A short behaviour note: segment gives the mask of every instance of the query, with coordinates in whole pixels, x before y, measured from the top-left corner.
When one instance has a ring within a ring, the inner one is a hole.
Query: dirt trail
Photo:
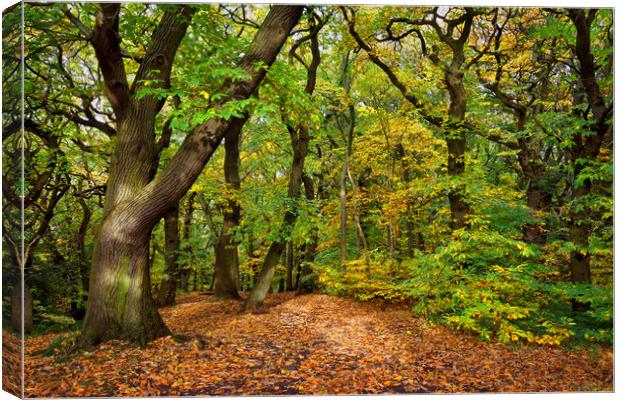
[[[536,346],[511,347],[480,342],[475,336],[452,332],[442,327],[433,327],[423,320],[414,318],[405,307],[357,303],[351,300],[323,295],[294,296],[290,294],[270,295],[265,314],[238,314],[239,303],[215,301],[210,295],[188,294],[179,297],[179,304],[160,311],[174,334],[187,338],[179,343],[170,337],[159,339],[143,349],[120,342],[105,343],[93,352],[80,355],[62,363],[53,363],[50,357],[26,355],[26,397],[70,396],[229,395],[390,393],[612,390],[613,353],[611,349],[571,352],[555,348]],[[26,354],[46,348],[57,335],[48,335],[27,341]]]

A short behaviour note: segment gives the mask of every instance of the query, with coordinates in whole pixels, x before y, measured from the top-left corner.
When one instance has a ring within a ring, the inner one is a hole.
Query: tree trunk
[[[78,321],[84,318],[86,310],[85,304],[87,300],[89,273],[89,261],[86,252],[85,246],[86,236],[92,213],[85,200],[80,197],[76,198],[82,209],[83,215],[78,231],[77,240],[77,257],[79,276],[79,281],[78,288],[81,286],[71,303],[71,310],[70,314],[74,319]]]
[[[348,154],[345,154],[345,158],[340,176],[339,182],[340,188],[340,242],[340,265],[342,269],[345,264],[347,256],[347,223],[346,200],[346,179],[348,167]]]
[[[591,224],[590,219],[585,210],[576,211],[573,207],[571,218],[569,224],[569,238],[576,248],[570,254],[570,263],[571,281],[577,283],[587,283],[591,282],[590,262],[590,254],[588,249],[589,243],[589,237],[591,229]],[[579,188],[575,189],[575,199],[580,199],[586,194],[590,192],[590,182],[586,182]],[[590,308],[589,304],[573,300],[572,305],[573,311],[579,312],[586,311]],[[580,165],[575,166],[575,176],[579,175]]]
[[[551,196],[546,189],[547,184],[544,182],[545,170],[544,162],[540,161],[537,149],[535,149],[530,136],[518,137],[518,149],[519,147],[518,161],[523,174],[523,178],[527,183],[526,195],[528,207],[532,212],[534,218],[539,218],[541,214],[549,210],[551,203]],[[537,244],[544,244],[546,241],[546,235],[542,223],[528,223],[523,226],[523,240],[528,243]],[[506,95],[501,93],[496,88],[496,93],[508,104],[515,110],[517,132],[524,132],[528,113],[526,107],[518,104],[508,99]]]
[[[183,231],[183,238],[185,245],[185,251],[189,254],[188,265],[183,265],[178,274],[178,286],[181,290],[186,292],[188,289],[189,274],[193,259],[193,251],[190,239],[194,208],[194,201],[198,193],[193,191],[189,195],[187,201],[187,207],[184,218]]]
[[[199,273],[201,269],[195,269],[194,271],[193,290],[193,291],[197,291],[200,290],[201,286],[200,277],[200,273]]]
[[[287,262],[286,283],[285,290],[288,291],[293,290],[293,282],[294,252],[294,248],[293,241],[289,240],[287,243],[287,257],[286,264]]]
[[[118,138],[112,159],[104,207],[104,218],[95,242],[86,317],[80,342],[80,346],[89,346],[111,338],[124,338],[144,344],[149,340],[169,333],[157,311],[150,292],[149,243],[152,227],[175,202],[160,213],[153,215],[151,224],[144,224],[139,215],[150,210],[146,207],[133,207],[129,205],[152,178],[153,163],[156,156],[155,133],[155,119],[163,104],[162,100],[150,95],[138,99],[133,95],[145,82],[146,77],[160,81],[154,85],[165,85],[169,78],[175,53],[184,35],[194,11],[192,7],[176,7],[166,12],[154,32],[152,40],[130,90],[120,48],[121,39],[118,33],[120,4],[102,4],[91,42],[95,50],[106,86],[108,97],[116,116]]]
[[[569,9],[568,14],[576,29],[576,40],[574,50],[579,62],[579,70],[580,82],[586,96],[592,119],[586,117],[594,135],[583,135],[579,133],[572,139],[576,142],[572,149],[572,161],[574,172],[574,178],[578,177],[585,167],[586,162],[595,160],[599,154],[602,143],[609,130],[614,128],[609,120],[613,115],[613,102],[608,107],[602,95],[596,73],[597,66],[591,48],[591,26],[595,19],[597,9],[591,9],[587,11],[581,9]],[[582,205],[581,209],[573,207],[569,229],[571,240],[576,248],[571,254],[570,266],[571,270],[571,281],[576,282],[590,282],[590,254],[588,250],[589,236],[592,224],[587,211]],[[584,179],[580,186],[574,185],[574,201],[578,202],[591,193],[592,180]],[[574,311],[583,311],[588,309],[589,305],[574,300],[572,305]]]
[[[77,241],[78,253],[78,259],[81,282],[84,293],[87,293],[89,288],[89,267],[90,267],[86,253],[85,244],[86,236],[92,213],[91,213],[90,209],[86,203],[82,198],[78,198],[78,202],[79,202],[83,212],[83,217],[79,228]]]
[[[349,173],[349,166],[352,149],[353,136],[355,125],[355,111],[352,104],[349,107],[349,118],[347,131],[343,134],[345,141],[345,156],[339,182],[340,188],[340,267],[343,269],[347,258],[347,233],[346,186],[346,180]],[[347,52],[343,58],[341,83],[348,96],[351,88],[351,81],[349,75],[349,62],[350,52]]]
[[[348,107],[348,124],[345,137],[346,143],[345,163],[343,167],[343,172],[349,180],[352,188],[353,218],[356,229],[356,257],[359,257],[359,248],[360,242],[364,249],[364,253],[367,267],[370,268],[370,261],[367,244],[364,232],[361,225],[360,218],[360,212],[358,207],[357,198],[358,191],[356,182],[353,177],[349,163],[352,152],[353,141],[356,121],[356,113],[354,105],[351,102]],[[347,94],[350,92],[351,85],[351,81],[348,74],[349,56],[349,52],[344,57],[342,70],[342,84]],[[344,232],[346,236],[346,207],[345,207],[344,222],[341,218],[341,234]],[[343,242],[341,238],[341,259],[343,253],[346,257],[346,240],[344,243],[344,253],[342,251]],[[341,192],[341,196],[344,194],[346,202],[346,192]],[[345,188],[344,183],[341,183],[341,187]],[[341,207],[346,206],[344,202]],[[341,268],[344,264],[341,261]]]
[[[358,190],[358,186],[353,177],[350,168],[348,171],[348,177],[352,187],[353,209],[353,218],[356,229],[358,239],[362,246],[364,254],[364,257],[367,269],[370,269],[370,260],[368,244],[366,238],[363,228],[361,224],[359,207],[357,202]]]
[[[186,266],[185,267],[180,273],[179,286],[179,287],[182,291],[187,292],[189,289],[189,278],[191,270]]]
[[[526,196],[529,209],[535,213],[534,217],[539,218],[537,214],[545,212],[549,210],[551,203],[551,195],[544,189],[539,186],[541,186],[538,181],[540,178],[533,181],[530,180],[529,186],[526,192]],[[541,223],[535,223],[531,224],[525,224],[523,227],[523,239],[526,243],[537,244],[545,244],[547,239],[544,227]]]
[[[411,259],[414,255],[415,242],[414,241],[414,224],[411,220],[411,216],[408,214],[410,213],[408,210],[406,223],[407,233],[407,257]]]
[[[285,247],[285,243],[281,241],[275,241],[269,248],[268,252],[264,260],[256,281],[244,303],[243,310],[250,310],[261,306],[270,288],[275,270],[275,268]]]
[[[448,151],[448,173],[452,178],[457,180],[461,178],[465,170],[465,160],[464,160],[466,145],[462,124],[465,119],[466,103],[466,93],[463,81],[463,74],[459,69],[463,61],[453,61],[453,66],[445,71],[445,80],[450,96],[449,114],[450,122],[446,130],[446,139]],[[451,213],[450,226],[452,230],[462,229],[467,227],[466,216],[471,211],[465,199],[465,188],[462,183],[456,182],[451,188],[448,195]],[[459,60],[463,60],[455,54],[454,59]],[[462,47],[460,50],[462,55]]]
[[[227,205],[223,214],[223,224],[221,233],[217,243],[215,255],[215,281],[214,288],[216,297],[227,299],[240,299],[238,292],[239,286],[238,242],[234,239],[235,229],[240,225],[241,209],[238,197],[240,188],[239,163],[239,148],[241,129],[247,118],[235,122],[226,134],[224,143],[225,149],[224,171],[227,188]]]
[[[297,199],[300,194],[301,184],[304,164],[309,138],[307,127],[299,128],[299,135],[291,128],[290,130],[294,153],[289,180],[288,198],[291,199],[293,204],[286,210],[280,230],[280,238],[275,240],[270,246],[267,254],[264,260],[257,280],[243,306],[244,311],[259,308],[262,304],[270,288],[275,270],[281,255],[285,248],[286,244],[286,238],[290,236],[295,221],[297,217]]]
[[[118,28],[119,5],[108,3],[101,6],[105,15],[98,18],[99,25],[92,41],[105,78],[109,98],[117,118],[117,144],[107,188],[105,214],[95,245],[91,275],[88,308],[80,343],[83,348],[111,338],[124,338],[141,343],[169,333],[158,313],[151,295],[148,262],[149,239],[153,228],[165,213],[181,199],[195,181],[235,119],[213,118],[197,126],[187,137],[166,168],[148,184],[146,179],[150,174],[154,118],[162,104],[155,96],[144,96],[138,102],[128,89],[119,43]],[[235,99],[246,99],[252,94],[265,75],[265,68],[256,69],[255,64],[271,65],[288,35],[301,17],[303,6],[275,6],[270,9],[253,42],[239,64],[249,77],[233,82],[226,82],[220,91]],[[189,7],[181,7],[184,18],[179,18],[176,6],[162,18],[162,22],[153,35],[153,53],[149,49],[136,76],[134,86],[143,84],[140,73],[144,68],[159,71],[150,78],[163,78],[167,82],[174,53],[161,47],[183,36],[193,9]]]
[[[236,268],[238,268],[237,252],[232,253],[225,245],[226,239],[222,240],[223,234],[222,234],[215,247],[215,252],[214,287],[215,296],[224,299],[240,299],[238,292],[238,275],[236,272]]]
[[[81,339],[82,345],[95,345],[99,342],[114,338],[129,339],[143,345],[150,340],[170,333],[158,313],[150,292],[150,272],[148,268],[148,256],[150,229],[140,232],[135,232],[123,227],[133,225],[124,220],[117,220],[112,214],[106,218],[101,226],[93,257],[93,268],[91,274],[88,309]]]
[[[23,312],[23,333],[30,333],[33,328],[33,318],[32,311],[33,304],[32,295],[29,286],[25,283],[23,293],[23,302],[22,299],[22,282],[20,278],[13,290],[11,297],[11,326],[15,331],[22,332],[22,310]]]
[[[388,155],[387,166],[387,183],[386,187],[388,194],[392,192],[392,184],[396,150],[395,152],[391,147],[391,144],[389,138],[390,129],[389,122],[382,118],[382,129],[386,142],[386,154]],[[393,216],[388,216],[387,237],[388,259],[393,260],[394,258],[394,247],[395,237],[394,220]]]
[[[178,258],[180,247],[180,243],[178,221],[179,209],[177,204],[168,211],[164,217],[164,227],[165,245],[164,252],[167,278],[162,281],[157,297],[156,302],[159,306],[166,306],[174,304],[177,286],[178,264]]]
[[[298,294],[307,293],[311,292],[314,288],[315,284],[314,282],[306,282],[302,284],[301,278],[304,276],[308,268],[309,264],[313,263],[316,254],[316,250],[318,243],[318,228],[312,227],[310,235],[310,241],[305,243],[304,246],[303,256],[298,260],[297,269],[297,273],[294,287]],[[302,178],[304,186],[306,199],[310,202],[314,202],[315,198],[315,194],[313,180],[308,174],[304,174]],[[319,192],[320,195],[323,192]]]

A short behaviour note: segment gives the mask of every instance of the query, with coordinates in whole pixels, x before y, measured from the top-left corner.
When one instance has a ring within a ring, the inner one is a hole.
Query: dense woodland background
[[[77,345],[87,347],[115,337],[142,343],[169,333],[156,308],[174,303],[178,292],[211,291],[219,298],[238,298],[244,311],[259,309],[269,291],[321,292],[363,300],[377,299],[409,304],[413,314],[493,341],[578,345],[612,344],[613,212],[613,10],[527,8],[267,6],[254,5],[48,4],[26,3],[23,55],[20,39],[21,8],[10,9],[3,15],[3,318],[7,327],[19,321],[20,266],[25,276],[25,328],[31,335],[51,330],[82,330]],[[21,135],[21,56],[24,70],[24,131]],[[20,251],[20,209],[23,199],[24,251]],[[19,178],[22,149],[25,180]]]

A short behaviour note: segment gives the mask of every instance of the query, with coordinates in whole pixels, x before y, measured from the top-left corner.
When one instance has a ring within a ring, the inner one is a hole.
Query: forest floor
[[[227,395],[412,393],[582,391],[613,391],[613,349],[571,350],[556,347],[527,345],[513,346],[482,342],[475,336],[449,330],[414,317],[405,305],[385,305],[381,303],[358,303],[353,300],[317,294],[298,296],[291,294],[275,294],[268,296],[264,313],[238,314],[239,302],[219,301],[200,293],[178,295],[178,304],[160,310],[165,321],[175,335],[186,338],[180,341],[169,337],[158,339],[143,349],[118,341],[104,343],[92,352],[78,354],[61,362],[41,354],[60,334],[50,334],[26,340],[25,397]]]

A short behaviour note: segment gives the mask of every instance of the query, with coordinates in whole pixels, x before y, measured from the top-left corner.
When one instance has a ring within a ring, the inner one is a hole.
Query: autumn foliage
[[[2,239],[4,388],[19,393],[20,337],[25,336],[25,393],[26,397],[508,392],[612,390],[614,327],[614,14],[611,8],[302,5],[21,2],[3,12]]]
[[[517,347],[479,342],[476,336],[452,332],[444,327],[431,325],[423,319],[412,318],[407,306],[378,303],[357,303],[351,300],[323,295],[274,294],[267,299],[265,314],[238,314],[238,302],[218,301],[200,292],[179,296],[178,305],[161,310],[166,323],[176,336],[158,339],[142,349],[120,341],[109,342],[91,351],[65,356],[73,334],[51,334],[29,339],[26,343],[26,397],[232,395],[344,394],[579,391],[611,390],[613,354],[609,349],[568,351],[555,347],[526,345]],[[58,344],[50,352],[50,343]]]

